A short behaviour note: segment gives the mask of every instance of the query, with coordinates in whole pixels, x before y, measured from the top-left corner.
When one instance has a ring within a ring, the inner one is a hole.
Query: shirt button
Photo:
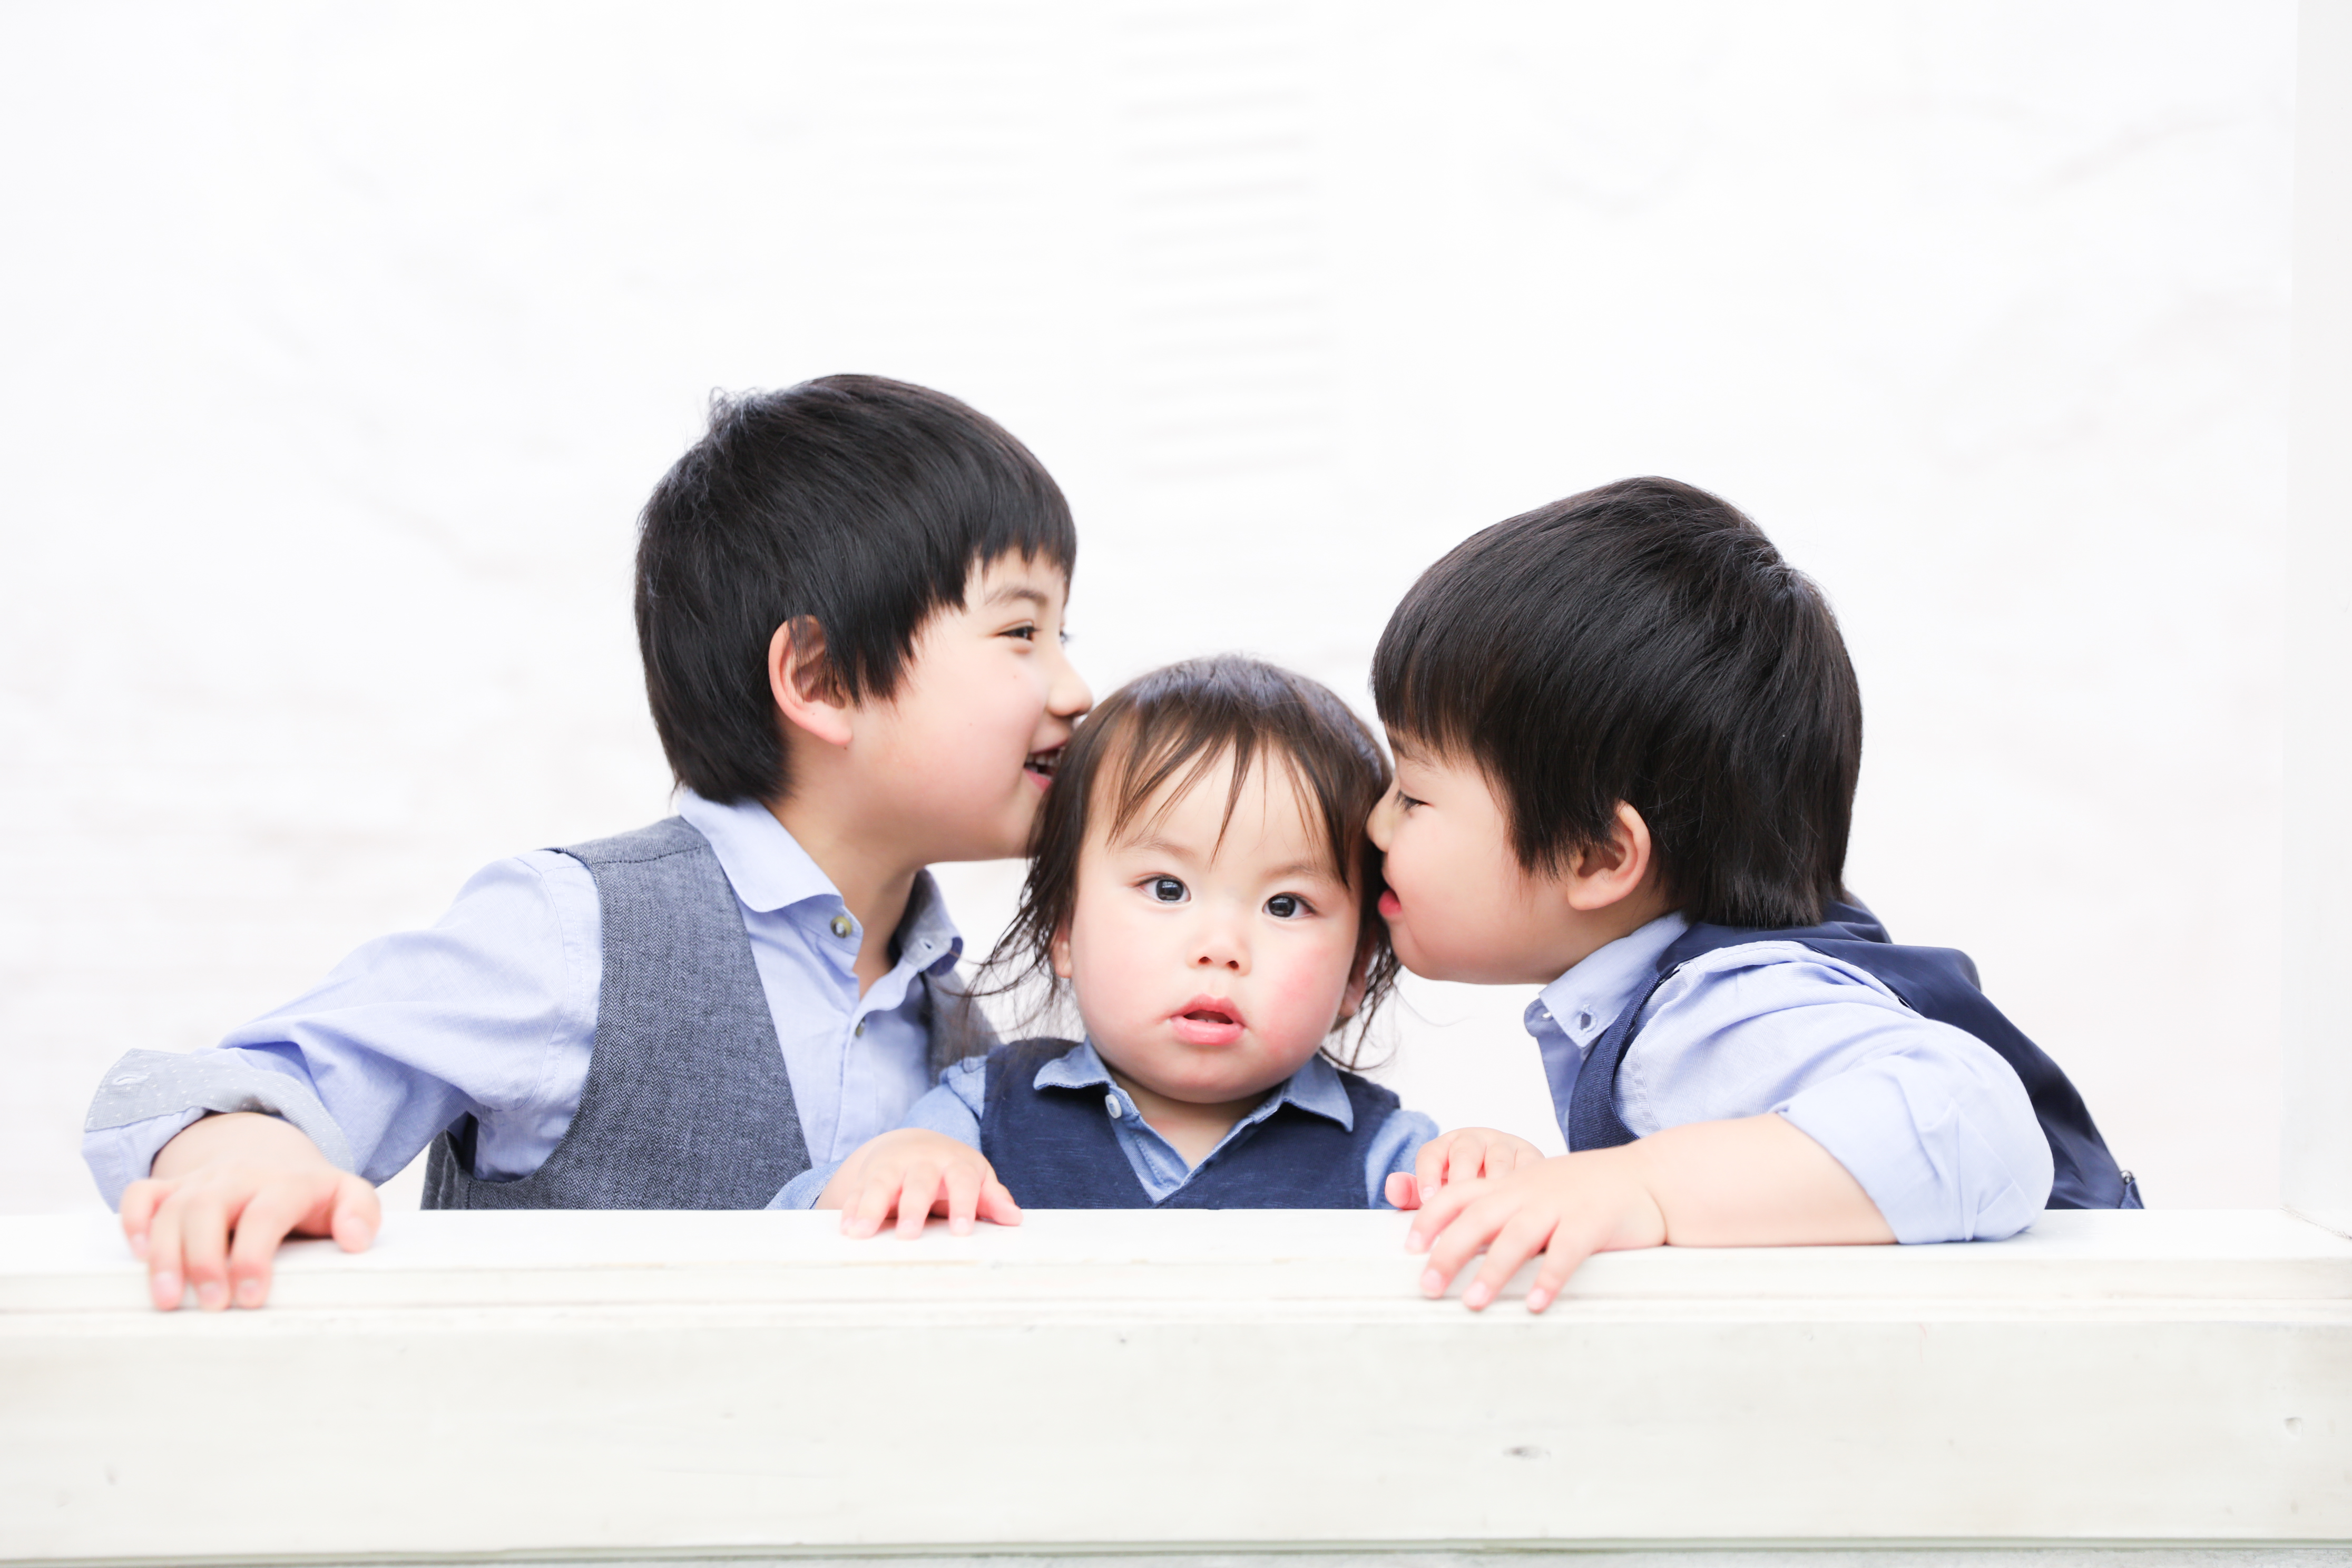
[[[1106,1093],[1105,1101],[1106,1109],[1110,1117],[1115,1120],[1119,1118],[1121,1114],[1120,1103],[1116,1092]]]
[[[1592,1024],[1592,1018],[1589,1012],[1582,1012],[1578,1015],[1577,1025],[1580,1029],[1589,1029]]]
[[[853,1032],[855,1036],[862,1037],[866,1026],[865,1020],[861,1019],[856,1025]]]
[[[830,921],[831,930],[836,937],[846,939],[852,932],[852,922],[846,915],[835,915]]]

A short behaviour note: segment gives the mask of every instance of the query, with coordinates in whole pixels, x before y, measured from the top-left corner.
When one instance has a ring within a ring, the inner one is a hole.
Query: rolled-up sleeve
[[[358,949],[313,990],[231,1033],[218,1047],[185,1055],[132,1050],[107,1071],[85,1122],[84,1155],[109,1204],[119,1205],[123,1186],[147,1174],[157,1152],[184,1127],[208,1111],[258,1110],[281,1116],[307,1133],[335,1163],[379,1183],[397,1173],[445,1127],[469,1111],[483,1120],[476,1173],[495,1180],[530,1174],[561,1139],[576,1110],[593,1040],[601,963],[601,922],[593,878],[580,862],[550,851],[499,861],[473,878],[434,927],[386,936]]]
[[[1872,975],[1791,943],[1759,943],[1717,951],[1684,967],[1658,993],[1620,1073],[1621,1110],[1637,1135],[1690,1122],[1777,1112],[1817,1142],[1855,1178],[1903,1243],[1998,1239],[2024,1229],[2045,1206],[2053,1173],[2050,1149],[2022,1084],[1999,1053],[1964,1031],[1915,1014]]]

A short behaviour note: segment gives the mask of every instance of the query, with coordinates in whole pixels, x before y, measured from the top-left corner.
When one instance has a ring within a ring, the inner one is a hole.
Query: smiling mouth
[[[1063,745],[1030,753],[1024,758],[1024,770],[1044,781],[1049,782],[1055,774],[1063,752]]]

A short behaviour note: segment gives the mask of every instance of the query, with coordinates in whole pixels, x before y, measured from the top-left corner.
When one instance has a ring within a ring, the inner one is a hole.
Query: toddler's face
[[[1289,1078],[1316,1052],[1340,1016],[1359,1000],[1357,896],[1329,869],[1328,840],[1309,822],[1285,766],[1256,759],[1228,826],[1223,816],[1231,785],[1230,762],[1217,763],[1180,796],[1164,785],[1117,842],[1091,834],[1081,855],[1073,918],[1053,944],[1055,972],[1071,982],[1090,1038],[1113,1071],[1169,1100],[1209,1106],[1255,1099]]]
[[[1379,904],[1402,965],[1425,978],[1486,984],[1549,984],[1587,954],[1592,943],[1580,939],[1590,921],[1572,904],[1559,879],[1531,876],[1519,865],[1511,844],[1507,811],[1475,764],[1438,758],[1391,733],[1396,783],[1371,815],[1370,836],[1383,853],[1384,890]]]

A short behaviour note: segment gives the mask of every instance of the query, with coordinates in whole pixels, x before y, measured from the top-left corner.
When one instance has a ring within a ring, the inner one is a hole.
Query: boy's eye
[[[1395,791],[1395,798],[1400,809],[1408,811],[1413,807],[1425,804],[1418,798],[1410,796],[1400,788]]]
[[[1269,898],[1265,906],[1266,912],[1279,920],[1289,920],[1312,911],[1307,901],[1296,894],[1281,893]]]
[[[1027,641],[1034,641],[1037,629],[1034,625],[1024,625],[1010,628],[1003,635],[1016,637]]]
[[[1146,886],[1153,900],[1165,903],[1181,903],[1187,896],[1187,889],[1181,881],[1172,877],[1159,877],[1151,879]]]

